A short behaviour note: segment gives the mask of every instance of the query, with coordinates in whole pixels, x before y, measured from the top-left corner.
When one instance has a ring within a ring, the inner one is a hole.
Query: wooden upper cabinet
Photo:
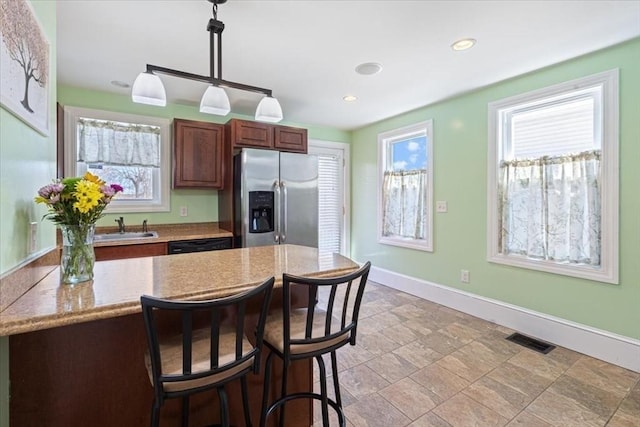
[[[292,152],[307,153],[307,130],[302,128],[297,128],[236,119],[231,119],[227,124],[231,144],[233,148],[258,148]]]
[[[235,147],[241,147],[264,148],[269,149],[273,148],[273,133],[272,126],[263,123],[241,120],[232,119],[230,122],[231,139],[232,143]]]
[[[286,151],[307,153],[307,129],[282,126],[274,126],[274,148],[280,151]]]
[[[224,152],[224,125],[212,123],[178,119],[174,119],[174,173],[173,188],[203,188],[222,189],[224,185],[223,175],[225,165]]]

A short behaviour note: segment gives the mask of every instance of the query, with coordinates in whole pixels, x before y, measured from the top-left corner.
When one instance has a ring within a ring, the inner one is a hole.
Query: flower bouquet
[[[61,279],[62,283],[74,284],[92,279],[95,256],[93,245],[93,237],[96,221],[104,215],[103,211],[117,193],[123,190],[122,186],[115,184],[108,185],[97,176],[88,172],[82,177],[63,178],[39,189],[35,201],[46,205],[49,211],[44,217],[59,225],[61,230],[63,242],[61,260]]]

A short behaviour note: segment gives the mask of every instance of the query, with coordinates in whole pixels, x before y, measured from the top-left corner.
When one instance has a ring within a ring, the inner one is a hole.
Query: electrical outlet
[[[446,213],[448,209],[447,202],[445,201],[437,201],[436,204],[436,211],[439,213]]]
[[[465,283],[469,283],[470,281],[470,274],[468,270],[461,270],[460,274],[460,278],[461,282]]]
[[[34,253],[37,249],[37,231],[38,223],[36,222],[30,222],[29,227],[28,237],[29,247],[29,253]]]
[[[188,215],[188,208],[185,206],[181,206],[180,209],[180,216],[183,217],[187,217]]]

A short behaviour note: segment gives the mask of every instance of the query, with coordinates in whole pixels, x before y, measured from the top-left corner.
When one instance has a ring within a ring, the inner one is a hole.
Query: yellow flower
[[[84,179],[77,182],[75,186],[75,190],[72,195],[76,200],[73,205],[74,209],[82,213],[87,213],[92,209],[98,206],[101,200],[102,196],[100,189],[100,185],[95,182]]]
[[[83,179],[94,183],[98,185],[99,186],[105,185],[105,181],[101,180],[99,177],[94,175],[87,171],[83,177]]]

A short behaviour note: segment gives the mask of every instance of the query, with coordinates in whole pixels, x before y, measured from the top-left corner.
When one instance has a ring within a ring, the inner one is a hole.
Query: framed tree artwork
[[[31,7],[26,0],[2,0],[0,4],[0,102],[3,106],[29,125],[44,135],[49,135],[49,123],[50,61],[50,47],[47,39]]]

